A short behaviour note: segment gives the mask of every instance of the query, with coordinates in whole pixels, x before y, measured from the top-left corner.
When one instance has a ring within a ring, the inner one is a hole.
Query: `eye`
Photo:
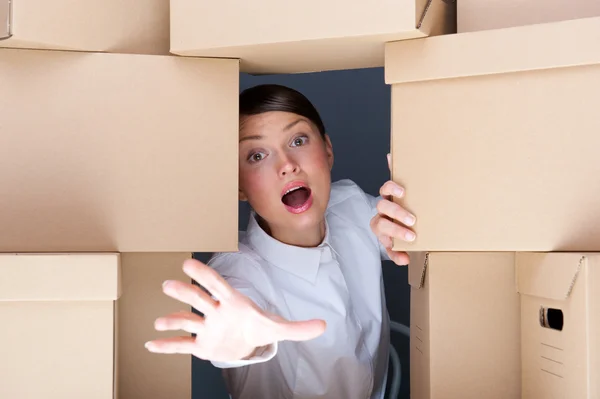
[[[255,163],[260,161],[262,160],[267,156],[262,152],[252,152],[248,158],[248,161]]]
[[[295,147],[304,145],[308,141],[308,137],[306,136],[301,136],[294,138],[294,140],[292,142],[292,146]]]

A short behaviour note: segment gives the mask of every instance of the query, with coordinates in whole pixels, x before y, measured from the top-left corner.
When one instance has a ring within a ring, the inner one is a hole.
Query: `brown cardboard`
[[[474,0],[460,0],[457,4],[457,28],[459,33],[492,29],[497,29],[527,25],[554,22],[591,17],[600,16],[600,2],[595,0]]]
[[[0,3],[0,40],[3,40],[9,37],[10,33],[10,15],[11,1],[5,0]]]
[[[0,47],[65,50],[145,54],[160,54],[167,55],[169,51],[169,0],[105,0],[101,1],[45,0],[0,0],[0,40]],[[10,23],[7,30],[5,22],[8,18]]]
[[[120,266],[118,253],[98,254],[0,254],[0,318],[2,325],[0,332],[0,374],[2,378],[0,385],[0,398],[34,399],[50,397],[71,398],[112,399],[114,395],[114,381],[115,321],[114,302],[120,295]]]
[[[600,309],[600,253],[518,253],[516,259],[517,287],[521,297],[523,380],[522,399],[546,398],[551,399],[557,398],[587,399],[598,398],[600,394],[600,349],[599,345]]]
[[[336,0],[313,0],[301,2],[290,2],[274,0],[262,0],[258,2],[238,2],[233,6],[227,2],[214,2],[209,5],[195,0],[171,0],[171,52],[178,55],[241,58],[241,71],[252,73],[294,73],[384,66],[384,42],[402,40],[455,32],[456,6],[453,1],[437,0],[378,0],[367,2],[354,2],[350,8],[347,2]]]
[[[392,85],[392,178],[407,189],[402,204],[417,216],[415,228],[417,239],[411,243],[395,241],[394,248],[416,251],[593,251],[600,248],[600,164],[597,150],[600,146],[600,120],[597,116],[597,105],[600,101],[600,17],[578,20],[434,37],[386,44],[386,82]]]
[[[0,49],[0,210],[0,252],[177,252],[237,250],[238,214],[238,109],[239,81],[238,61],[198,59],[178,57],[28,50]]]
[[[122,279],[123,293],[118,302],[118,340],[119,344],[118,371],[118,399],[165,399],[180,398],[185,399],[191,397],[191,384],[192,360],[190,355],[170,355],[150,353],[144,346],[147,341],[163,337],[189,335],[183,331],[159,332],[154,329],[154,319],[183,310],[190,310],[188,306],[165,295],[162,291],[162,283],[166,280],[173,279],[183,281],[191,280],[181,271],[184,260],[191,257],[190,253],[127,253],[121,255],[122,263]]]
[[[514,253],[422,253],[412,253],[409,268],[409,281],[411,285],[411,382],[411,398],[426,399],[482,399],[519,399],[521,390],[520,323],[519,296],[515,289]]]

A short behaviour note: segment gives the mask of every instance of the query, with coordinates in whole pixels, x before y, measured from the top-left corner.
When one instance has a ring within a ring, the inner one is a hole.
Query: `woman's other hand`
[[[377,205],[377,209],[378,213],[371,219],[370,226],[373,232],[385,248],[390,259],[398,265],[407,265],[409,262],[409,257],[406,252],[396,251],[392,251],[392,240],[393,238],[409,242],[414,241],[416,235],[408,226],[413,226],[416,221],[416,217],[396,203],[392,201],[392,197],[402,198],[405,192],[403,187],[390,180],[383,184],[379,191],[382,198]],[[389,153],[388,156],[388,166],[391,170],[391,161]]]

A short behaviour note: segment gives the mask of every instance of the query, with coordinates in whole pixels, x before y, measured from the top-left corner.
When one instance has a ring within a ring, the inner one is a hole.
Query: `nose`
[[[289,174],[294,174],[298,173],[300,169],[298,164],[293,158],[288,156],[288,155],[283,154],[282,156],[281,163],[279,171],[279,176],[284,177],[291,175]]]

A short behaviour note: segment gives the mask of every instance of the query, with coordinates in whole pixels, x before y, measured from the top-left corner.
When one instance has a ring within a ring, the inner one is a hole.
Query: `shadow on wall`
[[[262,83],[273,83],[282,84],[298,90],[308,97],[320,112],[328,133],[331,138],[335,155],[335,162],[332,173],[332,181],[348,178],[353,180],[367,192],[377,196],[379,188],[389,177],[386,156],[390,149],[390,87],[385,84],[383,68],[366,69],[290,75],[252,76],[245,74],[240,75],[240,90]],[[409,325],[409,313],[410,287],[407,281],[407,268],[399,267],[390,262],[384,262],[383,268],[388,309],[392,320]],[[208,362],[193,358],[192,399],[229,399],[220,372]],[[392,332],[392,342],[399,354],[402,365],[402,385],[399,398],[409,398],[409,343],[407,339]],[[239,213],[240,217],[239,228],[245,231],[250,210],[246,203],[240,203]],[[195,257],[202,261],[207,261],[211,254],[207,253],[196,253]]]

